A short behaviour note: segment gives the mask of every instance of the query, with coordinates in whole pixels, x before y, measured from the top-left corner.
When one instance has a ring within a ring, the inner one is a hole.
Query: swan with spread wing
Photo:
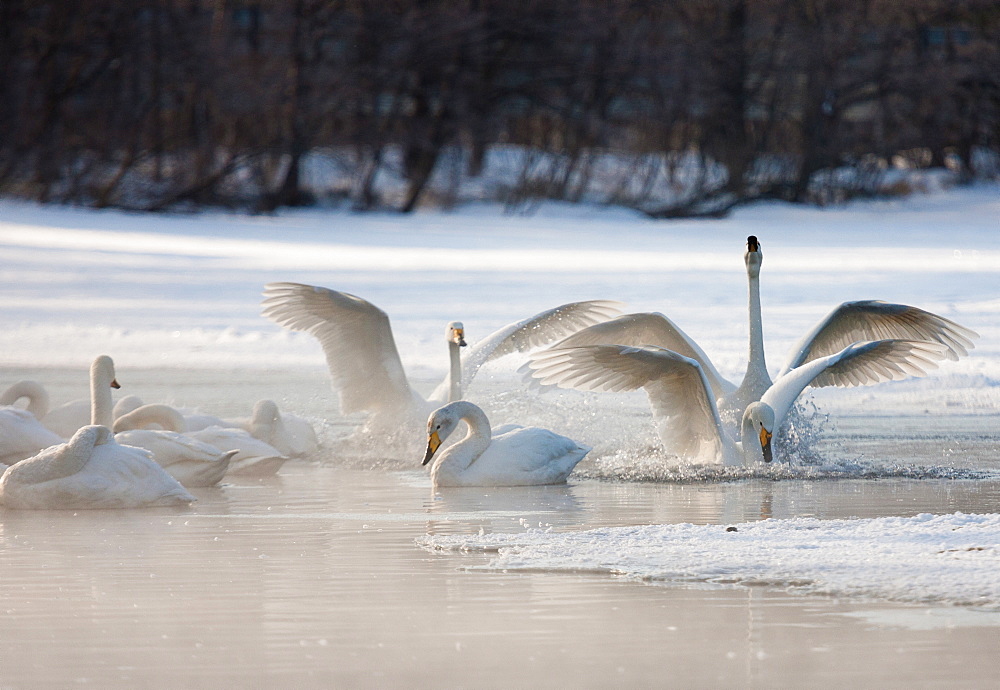
[[[672,351],[699,363],[723,421],[733,432],[747,406],[759,400],[773,384],[765,362],[759,278],[763,257],[761,245],[755,236],[749,236],[744,257],[748,279],[749,348],[745,374],[739,386],[725,379],[697,343],[661,313],[641,313],[629,314],[580,330],[552,346],[552,350],[591,345],[621,345],[635,347],[653,346]],[[979,334],[946,318],[913,306],[873,300],[843,302],[805,336],[792,350],[779,376],[814,360],[838,353],[852,343],[883,340],[927,341],[940,344],[938,358],[955,360],[968,354]]]
[[[911,376],[924,376],[945,355],[946,346],[935,342],[889,339],[851,344],[835,354],[815,358],[779,376],[762,394],[760,400],[750,402],[741,415],[738,437],[733,437],[724,425],[714,391],[702,365],[695,359],[657,346],[596,345],[551,349],[534,356],[529,363],[533,375],[545,384],[588,391],[617,392],[645,389],[662,439],[669,450],[681,456],[728,465],[741,465],[771,461],[773,456],[772,438],[801,392],[807,387],[868,385]]]
[[[387,315],[380,308],[357,296],[321,287],[289,282],[279,282],[265,285],[262,314],[287,329],[308,332],[318,339],[324,351],[334,387],[339,392],[341,413],[369,412],[372,425],[397,429],[403,421],[424,421],[428,413],[443,403],[459,399],[477,372],[487,361],[516,352],[522,352],[551,343],[576,331],[620,314],[620,303],[607,300],[584,301],[563,305],[501,328],[472,347],[463,359],[458,350],[466,343],[461,322],[451,322],[447,330],[450,364],[448,376],[426,400],[413,389],[405,374]]]

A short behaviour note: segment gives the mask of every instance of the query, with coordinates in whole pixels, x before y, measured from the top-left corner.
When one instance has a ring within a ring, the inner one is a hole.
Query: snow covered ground
[[[998,469],[996,430],[1000,412],[1000,188],[994,185],[960,188],[894,201],[856,203],[827,210],[772,203],[739,210],[726,220],[654,222],[626,212],[559,205],[544,205],[535,216],[505,215],[492,206],[406,216],[291,210],[273,216],[153,215],[47,207],[0,201],[0,386],[16,380],[20,368],[75,367],[84,370],[94,356],[110,354],[119,368],[278,370],[297,367],[323,374],[323,354],[311,336],[286,332],[258,315],[261,287],[269,281],[292,280],[353,292],[381,306],[390,316],[405,368],[428,387],[445,374],[444,324],[463,320],[473,341],[502,325],[564,302],[594,298],[618,299],[631,311],[663,311],[700,343],[725,376],[738,379],[746,362],[746,276],[742,259],[746,235],[756,234],[763,245],[762,300],[768,361],[773,372],[781,365],[786,350],[840,301],[871,298],[912,304],[959,321],[982,336],[970,356],[943,366],[926,379],[855,390],[822,390],[812,396],[824,414],[936,420],[958,416],[984,419],[980,434],[992,458],[985,469]],[[721,531],[718,526],[662,525],[570,533],[536,532],[481,537],[430,537],[424,543],[434,549],[500,550],[489,568],[596,570],[650,579],[783,584],[834,595],[863,595],[918,602],[975,604],[1000,609],[1000,590],[995,576],[1000,555],[1000,515],[925,516],[856,521],[772,520]],[[630,419],[598,429],[592,407],[571,430],[591,443],[608,431],[650,430],[643,396],[601,396],[600,413]],[[519,384],[516,358],[490,365],[472,394],[490,394],[494,410]],[[562,393],[513,410],[522,414],[537,410],[538,416],[517,422],[550,424],[559,420],[552,413],[596,398]],[[650,434],[630,446],[613,433],[596,452],[628,465],[636,448],[655,443]]]

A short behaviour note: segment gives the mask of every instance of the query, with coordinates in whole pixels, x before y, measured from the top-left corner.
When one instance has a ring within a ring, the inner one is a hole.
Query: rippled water
[[[1000,512],[1000,481],[993,479],[752,479],[667,483],[574,479],[568,486],[433,492],[424,473],[400,458],[388,469],[364,469],[329,450],[313,461],[291,462],[272,480],[231,480],[219,488],[194,490],[199,500],[189,509],[51,512],[0,510],[0,687],[518,687],[844,687],[974,687],[991,681],[1000,637],[997,617],[959,609],[932,609],[798,596],[764,588],[651,585],[596,574],[488,573],[464,570],[488,557],[481,554],[432,554],[414,545],[420,535],[522,530],[541,526],[559,530],[646,523],[728,523],[775,517],[869,517],[951,512]],[[236,408],[284,381],[284,407],[319,418],[330,401],[323,378],[286,372],[247,377],[215,372],[184,372],[169,385],[150,373],[119,372],[126,389],[152,400]],[[843,421],[825,444],[847,457],[876,453],[881,460],[942,466],[947,460],[935,438],[980,449],[982,458],[966,452],[954,467],[996,468],[998,455],[989,447],[992,420],[961,419],[890,433],[881,422]],[[332,424],[323,433],[335,438],[341,430]]]

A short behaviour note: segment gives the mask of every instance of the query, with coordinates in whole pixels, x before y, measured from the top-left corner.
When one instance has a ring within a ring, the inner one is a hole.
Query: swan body
[[[50,446],[62,443],[64,439],[43,426],[32,413],[25,409],[10,406],[0,408],[0,463],[10,465],[30,457]]]
[[[221,451],[236,451],[229,463],[228,475],[266,476],[274,475],[289,458],[268,443],[255,438],[247,431],[237,428],[212,426],[205,429],[187,433],[186,435],[210,445]]]
[[[570,439],[547,430],[534,427],[515,427],[501,434],[492,435],[489,422],[485,414],[478,406],[466,401],[454,401],[434,411],[427,422],[428,444],[423,464],[435,459],[430,471],[434,486],[511,486],[540,485],[562,483],[589,450]],[[438,453],[440,446],[456,428],[461,420],[468,425],[468,434],[456,444]]]
[[[41,420],[46,427],[61,437],[69,438],[79,429],[88,424],[90,420],[91,406],[90,400],[81,398],[60,405],[50,410]]]
[[[581,330],[552,345],[551,350],[594,345],[654,346],[672,351],[699,362],[729,433],[737,434],[739,421],[748,405],[760,400],[773,383],[767,369],[764,351],[759,277],[763,259],[762,247],[755,236],[749,236],[744,257],[748,279],[749,346],[746,371],[740,384],[736,385],[723,378],[700,347],[668,318],[658,313],[629,314]],[[884,340],[920,340],[943,345],[925,356],[954,360],[967,354],[978,334],[948,319],[916,307],[873,300],[842,303],[821,321],[794,347],[781,371],[782,376],[810,361],[838,353],[853,343]]]
[[[0,504],[9,508],[30,509],[104,509],[186,505],[196,500],[179,483],[152,460],[148,451],[116,443],[109,428],[99,426],[84,426],[67,442],[46,449],[34,456],[8,468],[0,478]]]
[[[459,334],[460,322],[449,324],[448,334],[450,365],[448,376],[427,401],[413,389],[404,372],[388,317],[381,309],[357,296],[320,287],[287,282],[265,285],[262,314],[284,327],[309,333],[318,339],[325,353],[334,388],[339,392],[341,413],[368,412],[370,422],[379,427],[398,428],[401,420],[423,420],[429,412],[447,400],[460,397],[482,365],[492,359],[552,342],[577,330],[620,313],[619,303],[605,300],[572,303],[551,309],[500,329],[470,349],[462,362],[458,362],[458,349],[464,341],[464,328]]]
[[[166,405],[151,404],[141,406],[130,412],[117,418],[114,424],[115,440],[119,443],[149,450],[155,461],[183,485],[189,487],[215,486],[224,476],[237,450],[222,451],[209,444],[178,432],[184,427],[184,420],[174,408]],[[158,429],[143,428],[154,423]]]
[[[533,358],[529,366],[542,383],[580,390],[616,392],[644,389],[649,399],[658,432],[667,450],[680,456],[727,465],[746,465],[758,462],[771,462],[773,455],[772,437],[805,387],[868,385],[911,376],[924,376],[943,357],[946,347],[939,343],[890,339],[851,344],[839,352],[812,360],[780,376],[761,396],[761,400],[750,402],[740,417],[738,437],[733,436],[724,424],[714,392],[700,362],[670,350],[654,346],[595,345],[549,350]]]

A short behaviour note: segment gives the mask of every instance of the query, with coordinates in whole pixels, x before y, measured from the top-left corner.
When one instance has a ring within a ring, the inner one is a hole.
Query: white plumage
[[[432,413],[427,423],[428,443],[423,465],[435,459],[430,471],[434,486],[514,486],[556,484],[564,482],[573,469],[590,450],[571,439],[537,427],[507,427],[503,433],[492,435],[489,420],[478,406],[466,401],[456,401],[442,407]],[[437,453],[440,446],[456,428],[461,420],[468,425],[468,434],[457,443]]]

